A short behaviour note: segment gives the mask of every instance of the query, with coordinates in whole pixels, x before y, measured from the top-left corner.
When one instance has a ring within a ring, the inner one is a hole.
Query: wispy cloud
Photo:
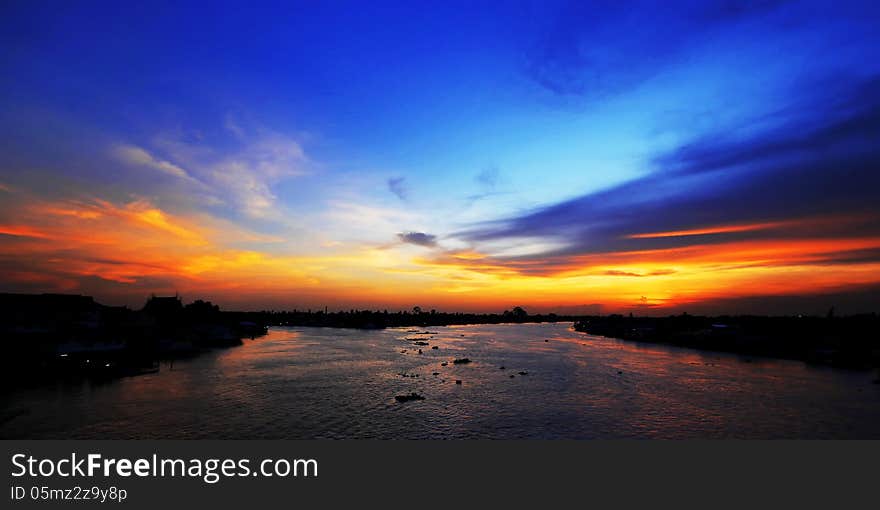
[[[880,151],[874,142],[880,125],[880,95],[872,80],[829,92],[829,96],[813,100],[796,110],[781,110],[770,129],[745,128],[741,131],[754,133],[749,137],[707,134],[655,158],[656,170],[641,178],[602,191],[585,195],[508,219],[483,224],[461,234],[464,239],[478,243],[526,237],[547,238],[564,242],[565,247],[555,252],[560,255],[627,251],[692,245],[698,237],[700,242],[720,242],[731,236],[769,238],[794,235],[879,234],[875,223],[855,220],[880,202],[880,175],[875,170],[880,164]],[[847,216],[847,221],[825,221],[821,218]]]
[[[649,239],[671,237],[700,236],[745,232],[752,232],[762,230],[778,229],[789,226],[793,227],[804,222],[800,220],[794,220],[790,221],[782,221],[744,224],[724,225],[711,226],[686,230],[630,234],[627,237],[631,239]]]
[[[405,201],[408,199],[409,190],[407,186],[405,177],[394,177],[388,179],[386,183],[389,191],[399,198],[400,200]]]
[[[0,225],[0,235],[3,235],[17,237],[26,237],[42,239],[51,237],[46,233],[26,225]]]
[[[651,159],[655,171],[626,183],[504,219],[476,224],[471,229],[452,235],[474,247],[468,256],[441,254],[425,262],[475,273],[531,282],[555,281],[562,287],[587,289],[598,298],[639,305],[642,295],[652,307],[750,295],[821,294],[854,285],[879,283],[880,276],[872,275],[880,265],[880,219],[875,205],[880,202],[880,148],[873,142],[880,134],[880,98],[873,78],[794,98],[797,108],[779,108],[770,123],[765,117],[736,130],[735,134],[707,133]],[[506,249],[524,239],[543,249],[521,252]]]
[[[123,203],[116,203],[100,199],[49,201],[23,192],[11,203],[0,205],[0,220],[14,215],[18,224],[0,223],[0,237],[6,237],[0,247],[0,264],[3,268],[4,290],[20,290],[99,291],[102,295],[115,294],[142,298],[146,292],[198,287],[204,292],[221,288],[250,287],[275,288],[281,281],[285,285],[310,286],[319,261],[301,256],[235,247],[254,242],[276,242],[228,222],[200,214],[174,214],[143,198]]]
[[[485,168],[475,176],[475,181],[485,189],[489,191],[494,190],[500,179],[500,172],[497,166],[492,165]]]
[[[567,2],[528,53],[524,69],[526,76],[545,90],[560,96],[595,99],[629,90],[658,74],[674,59],[693,45],[693,41],[721,27],[772,13],[783,1],[770,0],[763,2],[695,2],[687,8],[674,8],[654,2],[577,2]],[[776,30],[782,30],[786,25],[780,25]]]
[[[168,161],[161,159],[155,157],[145,150],[139,147],[132,145],[118,145],[112,149],[113,155],[120,161],[127,164],[145,167],[158,171],[162,173],[192,182],[198,182],[185,169]]]
[[[224,202],[233,206],[237,212],[248,218],[282,220],[285,216],[285,209],[273,188],[280,183],[288,179],[305,175],[309,172],[310,162],[301,144],[295,138],[261,127],[249,128],[227,117],[224,129],[234,134],[234,139],[226,144],[209,144],[205,142],[167,134],[158,137],[153,142],[188,168],[192,168],[210,192],[208,198],[216,204]]]
[[[662,276],[674,274],[677,272],[671,269],[666,269],[664,270],[656,270],[644,273],[630,271],[618,270],[607,270],[602,274],[609,276],[643,277],[652,276]]]
[[[285,179],[305,174],[306,156],[301,146],[294,140],[278,135],[273,135],[249,141],[241,150],[223,157],[209,166],[208,170],[214,184],[222,188],[226,195],[230,196],[244,214],[256,218],[278,217],[283,214],[275,194],[272,189],[273,185]]]

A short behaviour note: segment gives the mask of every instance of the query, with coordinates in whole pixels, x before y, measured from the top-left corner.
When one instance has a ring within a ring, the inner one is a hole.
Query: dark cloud
[[[618,270],[608,270],[603,274],[609,276],[620,276],[641,277],[645,275],[638,273]]]
[[[676,273],[676,271],[670,269],[668,270],[661,270],[653,271],[645,273],[640,273],[627,271],[617,270],[609,270],[604,272],[603,274],[609,276],[621,276],[634,277],[657,276],[668,275]]]
[[[484,188],[491,190],[495,188],[498,182],[500,173],[498,168],[493,165],[484,169],[475,176],[475,181]]]
[[[844,97],[833,97],[809,98],[795,104],[793,108],[778,112],[758,121],[783,121],[781,126],[745,142],[733,136],[716,134],[705,136],[657,158],[656,164],[665,171],[686,174],[694,174],[759,163],[787,158],[791,159],[809,153],[815,156],[823,156],[822,152],[842,148],[847,151],[851,148],[858,150],[874,143],[880,124],[880,78],[874,78],[849,87],[837,86],[826,93],[841,93]]]
[[[877,219],[880,194],[880,110],[880,81],[872,79],[827,90],[828,97],[813,97],[773,114],[772,130],[757,128],[768,123],[765,117],[739,131],[755,133],[750,137],[708,134],[654,159],[655,170],[646,176],[603,191],[585,195],[509,219],[481,224],[459,236],[475,242],[531,237],[546,238],[564,242],[568,248],[534,257],[547,261],[547,257],[685,246],[698,241],[704,244],[720,240],[808,234],[812,237],[842,235],[880,235]],[[628,236],[641,233],[688,230],[717,225],[777,221],[803,218],[806,225],[724,234],[633,239]],[[834,222],[826,218],[862,215],[867,220]],[[811,228],[808,218],[823,218],[827,220]]]
[[[405,177],[394,177],[387,180],[387,186],[390,192],[397,196],[399,199],[404,201],[407,200],[409,191],[406,185],[405,181]]]
[[[691,314],[714,315],[720,310],[729,315],[789,315],[796,314],[825,316],[831,307],[835,307],[835,313],[842,316],[866,313],[877,313],[880,300],[880,285],[865,285],[857,288],[835,289],[809,295],[778,295],[709,299],[696,303],[683,304],[672,309],[664,309],[663,314],[686,312]]]
[[[432,247],[436,246],[436,236],[430,234],[419,232],[405,232],[397,234],[399,240],[405,243],[428,247]]]
[[[704,0],[670,6],[664,3],[648,1],[636,2],[621,2],[605,1],[593,2],[573,1],[564,5],[528,54],[525,70],[527,76],[543,88],[557,95],[596,98],[631,88],[657,74],[674,58],[710,31],[724,25],[767,14],[784,2],[776,0],[756,1],[708,1]]]
[[[503,191],[497,190],[499,184],[502,180],[501,173],[497,166],[492,165],[487,167],[474,176],[474,182],[480,186],[481,192],[472,194],[465,197],[467,206],[473,205],[476,202],[487,198],[508,195],[512,193],[511,191]]]

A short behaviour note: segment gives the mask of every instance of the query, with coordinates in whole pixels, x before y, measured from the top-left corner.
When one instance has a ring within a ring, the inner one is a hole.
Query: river
[[[5,392],[0,435],[4,438],[161,438],[187,439],[320,438],[494,439],[543,438],[880,438],[880,385],[872,384],[873,374],[810,365],[797,361],[755,358],[590,336],[572,331],[569,323],[433,327],[416,331],[409,328],[370,331],[321,328],[271,328],[268,334],[238,347],[207,352],[193,358],[162,364],[160,372],[106,382],[64,382]],[[399,403],[394,396],[417,392],[425,399]],[[453,364],[454,359],[467,357],[471,363]],[[409,339],[430,343],[419,347]]]

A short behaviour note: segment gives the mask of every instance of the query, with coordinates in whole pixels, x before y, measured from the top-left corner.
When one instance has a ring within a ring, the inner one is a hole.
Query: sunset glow
[[[852,313],[877,310],[880,285],[880,105],[876,27],[859,2],[820,17],[821,4],[784,4],[727,11],[702,2],[673,15],[658,5],[641,9],[539,3],[483,11],[450,4],[426,19],[412,8],[380,4],[370,21],[345,14],[345,7],[307,4],[267,20],[258,12],[206,12],[199,26],[180,25],[181,13],[169,6],[147,16],[106,6],[75,15],[20,6],[4,8],[0,178],[0,291],[83,293],[106,303],[139,307],[151,293],[208,299],[230,309],[370,308],[499,311],[519,305],[535,311],[678,313],[685,311],[762,313],[755,298],[773,298],[782,313],[819,313],[834,305]],[[638,30],[640,15],[669,28],[672,35]],[[635,24],[625,44],[613,29],[624,21]]]

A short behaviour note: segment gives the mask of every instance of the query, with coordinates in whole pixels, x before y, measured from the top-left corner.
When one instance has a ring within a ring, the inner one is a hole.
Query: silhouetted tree
[[[518,306],[512,309],[511,315],[516,319],[519,320],[523,320],[527,318],[528,314],[524,308]]]

